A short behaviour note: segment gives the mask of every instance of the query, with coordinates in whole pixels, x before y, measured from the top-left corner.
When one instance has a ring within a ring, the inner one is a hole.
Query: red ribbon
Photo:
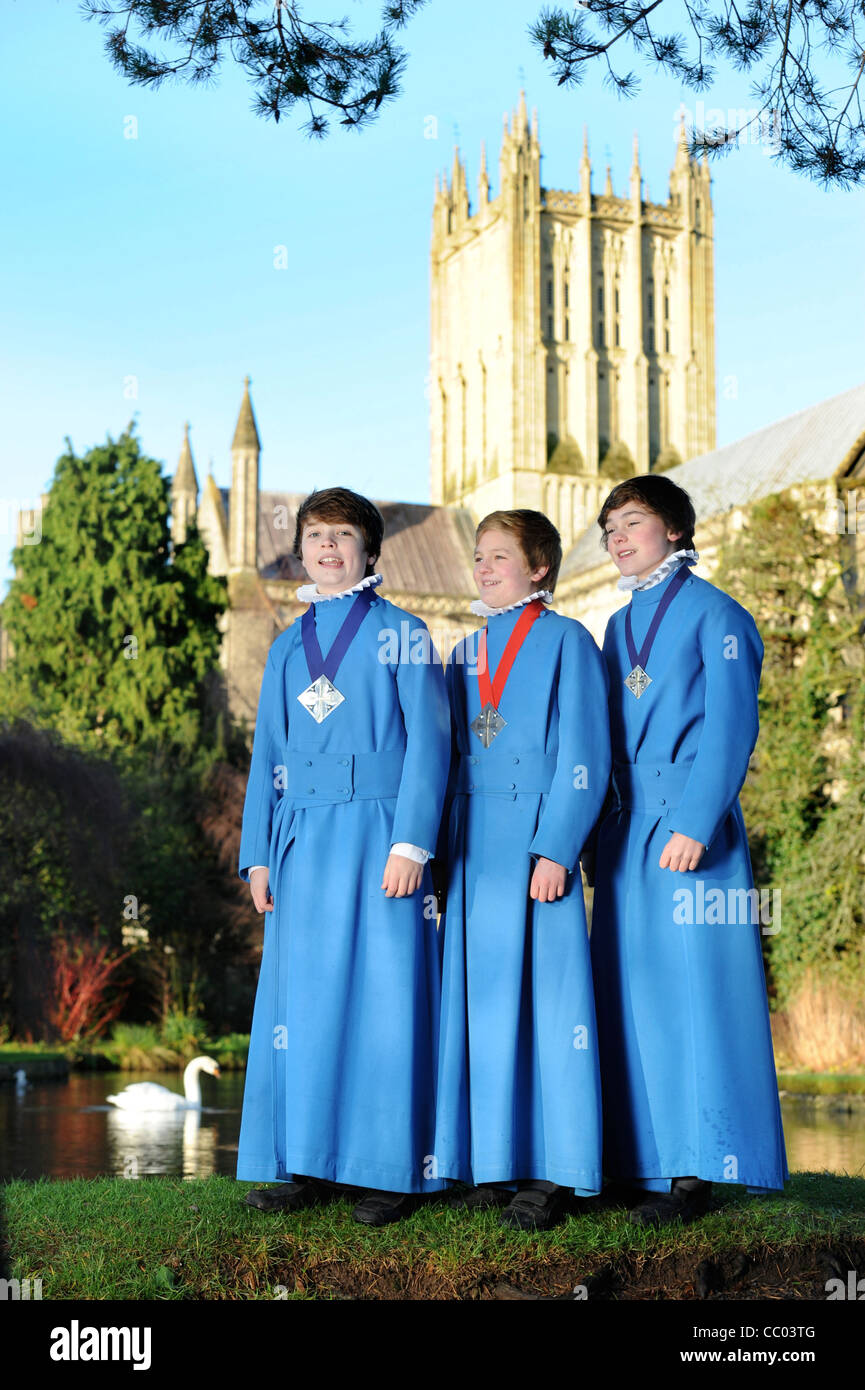
[[[492,682],[490,680],[487,658],[487,627],[483,629],[479,640],[478,657],[478,679],[481,710],[489,703],[497,710],[514,661],[531,627],[544,610],[544,605],[541,599],[536,599],[524,608],[509,638]]]

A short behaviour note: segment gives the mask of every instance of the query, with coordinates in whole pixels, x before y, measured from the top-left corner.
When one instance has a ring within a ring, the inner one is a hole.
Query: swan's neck
[[[183,1077],[184,1093],[187,1101],[199,1104],[201,1100],[200,1081],[201,1062],[195,1059],[186,1066]]]

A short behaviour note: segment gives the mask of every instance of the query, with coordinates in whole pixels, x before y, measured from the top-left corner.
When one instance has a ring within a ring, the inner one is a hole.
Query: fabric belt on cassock
[[[474,793],[503,795],[514,799],[518,793],[548,793],[551,787],[557,764],[557,755],[540,753],[508,754],[490,749],[476,754],[461,754],[454,789],[456,793]]]
[[[678,763],[614,763],[612,772],[613,786],[621,808],[638,811],[654,811],[661,815],[678,807],[688,781],[693,763],[689,761]]]
[[[286,776],[285,797],[294,807],[345,802],[357,799],[393,798],[398,796],[405,755],[403,748],[389,751],[364,754],[299,752],[286,752],[285,757]]]

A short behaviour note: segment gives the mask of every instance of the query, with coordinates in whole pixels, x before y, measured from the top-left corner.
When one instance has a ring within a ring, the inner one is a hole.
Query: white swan
[[[186,1109],[201,1109],[202,1103],[199,1077],[202,1070],[219,1078],[220,1070],[218,1063],[210,1057],[200,1056],[189,1062],[183,1073],[184,1095],[180,1095],[159,1084],[148,1082],[131,1084],[116,1095],[108,1095],[107,1101],[121,1109],[139,1111],[174,1111]]]

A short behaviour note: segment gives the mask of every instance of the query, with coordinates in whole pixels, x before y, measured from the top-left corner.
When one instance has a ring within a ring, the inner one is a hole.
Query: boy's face
[[[641,581],[647,578],[669,554],[680,548],[682,532],[669,531],[663,519],[657,514],[648,510],[642,503],[633,500],[610,512],[605,523],[606,542],[608,551],[623,576],[636,577]]]
[[[312,519],[304,524],[301,540],[301,559],[307,574],[321,593],[341,591],[352,587],[364,578],[369,558],[360,528],[351,523],[342,521],[328,522]]]
[[[547,571],[547,566],[531,571],[519,543],[511,533],[491,529],[483,532],[477,541],[474,559],[474,579],[481,598],[491,607],[506,607],[535,592]]]

